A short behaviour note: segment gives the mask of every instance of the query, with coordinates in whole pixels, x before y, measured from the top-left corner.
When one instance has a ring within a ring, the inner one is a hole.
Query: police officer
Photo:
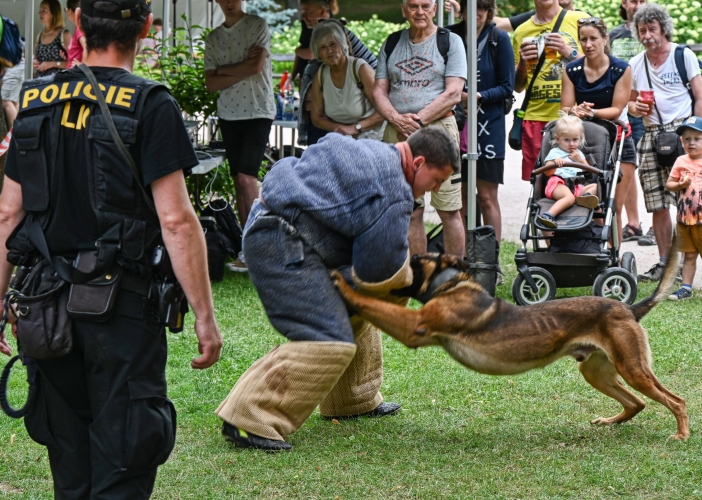
[[[108,129],[106,119],[96,101],[96,91],[79,67],[25,83],[20,98],[20,108],[7,160],[5,185],[0,200],[0,290],[7,290],[13,265],[30,265],[37,253],[26,237],[38,221],[52,258],[63,258],[66,263],[97,248],[114,250],[113,263],[122,275],[111,316],[101,322],[73,319],[73,347],[66,356],[37,361],[37,396],[24,422],[31,438],[48,448],[56,498],[148,498],[152,491],[158,466],[166,461],[174,445],[176,424],[174,407],[167,397],[165,371],[167,347],[164,327],[159,325],[153,299],[148,299],[152,276],[150,259],[155,247],[163,241],[169,253],[175,274],[193,310],[200,354],[191,364],[194,369],[206,369],[219,359],[222,341],[215,319],[207,268],[205,240],[184,184],[184,171],[199,163],[191,147],[177,104],[164,87],[131,74],[140,41],[146,37],[151,26],[150,0],[82,0],[76,15],[87,42],[87,64],[97,78],[119,134],[135,162],[140,179],[136,179]],[[0,353],[11,354],[4,332],[0,332]]]
[[[289,340],[252,365],[241,377],[216,412],[223,421],[223,437],[237,446],[273,450],[291,449],[286,437],[296,431],[319,404],[322,416],[336,418],[364,415],[378,417],[398,412],[399,404],[384,402],[379,390],[382,380],[382,345],[379,331],[355,316],[350,322],[347,309],[331,282],[328,270],[343,267],[351,271],[358,291],[393,301],[390,291],[407,287],[412,281],[408,250],[408,231],[415,198],[429,191],[437,192],[445,181],[460,170],[458,149],[449,134],[437,128],[424,128],[411,135],[407,141],[391,145],[371,140],[358,140],[332,132],[304,152],[301,158],[286,158],[275,165],[263,181],[260,198],[254,204],[245,229],[244,250],[251,280],[274,327]]]

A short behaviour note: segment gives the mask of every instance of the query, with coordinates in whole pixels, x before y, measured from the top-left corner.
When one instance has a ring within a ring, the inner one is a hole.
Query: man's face
[[[665,35],[664,35],[660,24],[658,20],[655,20],[649,23],[638,23],[637,28],[640,40],[646,50],[655,50],[662,46],[666,40]]]
[[[428,164],[423,156],[419,156],[414,158],[413,166],[415,169],[414,181],[412,185],[413,194],[414,198],[423,197],[425,193],[429,191],[438,192],[444,182],[450,178],[453,173],[452,168],[448,165],[441,168]]]
[[[216,1],[224,13],[225,17],[230,17],[235,16],[241,12],[241,8],[242,0],[216,0]]]
[[[408,20],[411,28],[422,29],[431,28],[433,25],[433,17],[435,16],[437,7],[436,3],[431,0],[407,0],[406,4],[402,4],[402,9],[403,17]]]
[[[301,17],[302,21],[306,24],[308,28],[315,28],[319,22],[320,19],[324,19],[329,18],[329,15],[327,9],[321,5],[317,4],[306,4],[300,6],[301,13]]]
[[[534,5],[536,10],[539,11],[545,11],[550,9],[554,7],[558,2],[558,0],[534,0]]]
[[[622,3],[623,8],[626,10],[627,18],[630,22],[632,20],[634,15],[640,6],[646,3],[646,0],[623,0]]]

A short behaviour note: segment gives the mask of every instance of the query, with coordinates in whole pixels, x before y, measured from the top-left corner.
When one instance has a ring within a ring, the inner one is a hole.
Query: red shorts
[[[530,177],[540,153],[542,142],[542,132],[547,122],[540,121],[524,120],[522,124],[522,180],[529,181]]]
[[[549,179],[545,189],[545,196],[550,199],[553,199],[553,193],[557,186],[563,184],[565,185],[565,181],[561,178],[557,176],[553,175]],[[579,196],[582,190],[583,186],[581,185],[575,185],[573,193],[575,197]]]

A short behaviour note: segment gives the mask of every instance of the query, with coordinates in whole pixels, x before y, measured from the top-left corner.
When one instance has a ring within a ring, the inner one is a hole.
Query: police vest
[[[86,129],[88,133],[87,151],[90,192],[77,195],[90,197],[90,203],[97,219],[100,241],[108,242],[118,249],[117,259],[120,264],[139,274],[147,274],[149,251],[161,240],[158,218],[148,207],[127,163],[114,142],[98,106],[95,90],[83,75],[60,73],[24,83],[20,97],[20,110],[12,134],[22,163],[19,173],[24,209],[28,215],[8,239],[9,261],[16,265],[26,265],[36,249],[30,240],[28,228],[37,220],[44,230],[47,226],[52,205],[50,179],[55,168],[58,148],[67,147],[58,140],[60,128]],[[124,72],[109,81],[100,81],[99,86],[103,93],[122,141],[129,148],[137,142],[137,130],[145,100],[152,90],[165,86]],[[140,171],[140,156],[133,153],[134,161]]]

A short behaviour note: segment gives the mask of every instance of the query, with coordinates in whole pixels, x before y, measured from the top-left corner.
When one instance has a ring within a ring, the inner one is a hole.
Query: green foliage
[[[347,26],[355,35],[359,37],[372,52],[377,55],[385,39],[392,33],[407,27],[407,24],[398,24],[386,22],[378,18],[377,14],[367,21],[350,21]]]

